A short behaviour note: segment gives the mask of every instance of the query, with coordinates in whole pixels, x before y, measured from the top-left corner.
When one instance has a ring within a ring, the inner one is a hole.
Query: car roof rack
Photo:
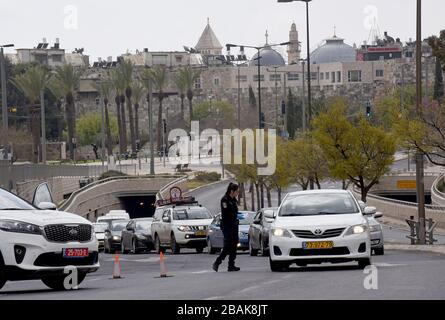
[[[156,202],[156,206],[159,207],[171,205],[175,206],[182,205],[198,205],[198,201],[193,197],[191,196],[187,196],[189,197],[182,197],[166,199],[159,200]]]

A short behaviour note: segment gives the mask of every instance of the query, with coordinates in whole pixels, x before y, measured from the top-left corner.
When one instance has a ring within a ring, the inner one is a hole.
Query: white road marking
[[[225,298],[222,296],[216,296],[214,297],[210,297],[203,300],[220,300]]]
[[[373,263],[374,266],[379,267],[393,267],[406,266],[406,264],[398,264],[382,263]]]
[[[211,273],[215,271],[207,270],[201,270],[203,271],[190,272],[193,274],[198,274]]]

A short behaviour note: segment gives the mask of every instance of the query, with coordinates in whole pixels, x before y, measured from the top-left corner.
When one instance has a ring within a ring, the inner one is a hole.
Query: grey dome
[[[285,65],[285,61],[281,54],[274,50],[270,47],[265,47],[264,49],[260,50],[260,65],[263,66],[281,66]],[[258,60],[254,60],[257,59],[258,53],[256,53],[250,61],[249,64],[251,66],[258,66]]]
[[[355,49],[351,46],[344,43],[344,39],[338,38],[335,35],[332,39],[327,39],[325,44],[315,50],[311,54],[311,64],[316,64],[338,62],[352,62],[356,61],[356,53]]]

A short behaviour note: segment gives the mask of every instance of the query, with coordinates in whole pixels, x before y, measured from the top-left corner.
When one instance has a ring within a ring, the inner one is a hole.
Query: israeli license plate
[[[332,249],[334,245],[332,241],[325,241],[321,242],[303,242],[303,249]]]
[[[88,248],[65,248],[67,249],[63,249],[63,257],[66,258],[78,258],[87,257],[89,256],[89,252]]]
[[[197,236],[206,236],[207,232],[206,234],[206,231],[196,231],[195,234]]]

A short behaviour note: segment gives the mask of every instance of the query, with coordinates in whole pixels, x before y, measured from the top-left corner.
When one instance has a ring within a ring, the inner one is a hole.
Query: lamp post
[[[104,107],[102,103],[101,108],[101,155],[102,167],[104,167],[105,151],[105,130],[104,111]],[[99,108],[100,102],[100,98],[96,98],[96,104],[97,108]]]
[[[3,48],[12,47],[14,47],[14,44],[8,44],[6,45],[0,45],[0,74],[2,102],[2,125],[3,129],[2,140],[4,141],[5,147],[7,142],[8,124],[8,111],[7,102],[6,79],[6,70],[4,52]]]
[[[258,79],[258,99],[259,125],[259,129],[263,129],[262,116],[262,110],[261,89],[261,65],[260,61],[261,57],[261,50],[267,48],[269,48],[277,46],[289,45],[291,43],[289,42],[283,42],[285,43],[273,44],[269,44],[262,46],[251,46],[235,44],[226,44],[226,47],[229,48],[236,47],[249,48],[257,50],[257,56],[256,61],[257,59],[258,75],[257,73]]]
[[[417,151],[416,156],[416,189],[418,208],[419,230],[419,237],[418,235],[419,244],[423,245],[426,244],[425,223],[425,204],[424,181],[424,156],[422,152]],[[417,0],[416,37],[416,101],[417,113],[419,117],[422,117],[422,69],[421,62],[422,54],[421,50],[422,46],[421,31],[421,0]]]
[[[152,89],[152,80],[150,78],[145,80],[148,81],[148,93],[146,98],[148,107],[149,125],[149,133],[150,155],[150,175],[155,175],[154,154],[154,150],[153,129],[153,125],[152,104],[152,100],[153,96]]]

